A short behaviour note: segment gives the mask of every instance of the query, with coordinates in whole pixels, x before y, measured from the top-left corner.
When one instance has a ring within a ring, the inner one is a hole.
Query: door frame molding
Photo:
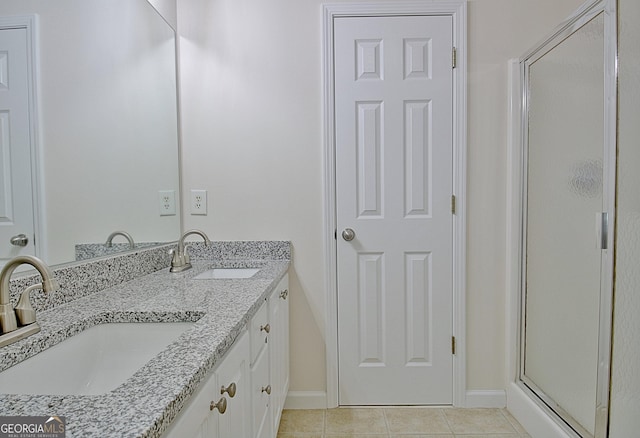
[[[453,74],[453,193],[456,197],[456,212],[453,216],[453,331],[456,341],[456,352],[453,358],[453,406],[466,406],[466,348],[465,344],[466,314],[466,242],[467,108],[466,98],[467,70],[467,0],[436,0],[428,2],[400,1],[389,1],[370,3],[323,4],[323,39],[322,43],[324,156],[324,234],[326,297],[326,323],[325,328],[327,383],[327,407],[338,407],[338,321],[337,298],[336,185],[335,127],[333,26],[335,17],[357,17],[429,15],[442,15],[451,16],[453,21],[453,43],[457,50],[456,64]]]
[[[46,229],[43,215],[45,211],[44,166],[42,143],[40,135],[40,117],[38,104],[39,98],[39,61],[37,48],[38,40],[38,16],[34,15],[0,16],[0,30],[9,29],[26,29],[27,39],[28,89],[29,127],[32,175],[32,192],[35,241],[34,249],[36,257],[46,258],[47,252],[45,233]]]

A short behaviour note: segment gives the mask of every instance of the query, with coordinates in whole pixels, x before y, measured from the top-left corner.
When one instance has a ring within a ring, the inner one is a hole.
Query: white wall
[[[274,0],[269,2],[254,0],[178,0],[178,29],[180,33],[184,196],[191,189],[209,190],[209,216],[191,216],[185,208],[184,228],[201,228],[212,238],[221,240],[252,239],[290,239],[293,243],[291,348],[292,352],[292,391],[325,391],[325,298],[322,214],[323,210],[323,157],[321,97],[321,1]],[[504,348],[505,257],[504,253],[507,111],[507,59],[522,55],[580,4],[578,0],[473,0],[469,1],[468,192],[467,389],[503,389],[505,385]]]
[[[638,79],[640,75],[640,26],[640,3],[636,0],[619,0],[619,73],[618,184],[615,298],[610,429],[610,438],[624,438],[637,436],[640,429],[640,378],[637,365],[640,360],[640,344],[637,339],[640,332],[640,264],[640,198],[638,192],[640,185],[640,148],[638,144],[640,137],[640,83]]]

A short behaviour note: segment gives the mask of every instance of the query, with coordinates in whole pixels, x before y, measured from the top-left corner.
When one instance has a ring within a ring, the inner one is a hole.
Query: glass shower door
[[[526,158],[525,205],[523,247],[523,323],[521,361],[521,381],[555,412],[579,435],[585,437],[596,436],[601,309],[604,258],[607,236],[607,197],[603,190],[607,164],[605,158],[605,105],[604,12],[590,16],[544,46],[524,63],[524,78],[528,88],[526,94],[525,146]]]

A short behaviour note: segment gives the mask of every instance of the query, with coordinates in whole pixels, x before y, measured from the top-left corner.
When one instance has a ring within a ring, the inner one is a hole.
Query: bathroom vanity
[[[123,274],[118,256],[91,263],[103,263],[104,270],[99,273],[95,267],[84,265],[85,271],[53,270],[61,285],[59,293],[73,296],[42,311],[43,302],[34,300],[41,333],[0,349],[0,371],[32,357],[37,359],[38,353],[94,326],[109,323],[152,322],[156,323],[193,322],[191,326],[115,388],[105,392],[76,390],[54,394],[32,393],[3,393],[0,385],[0,416],[55,415],[65,417],[67,437],[265,437],[275,437],[289,382],[288,324],[289,294],[288,290],[289,242],[234,245],[213,245],[209,248],[195,244],[190,249],[193,268],[179,273],[170,273],[166,248],[162,249],[161,259],[164,267],[87,295],[71,290],[73,284],[104,282],[104,276]],[[213,268],[228,268],[221,272],[234,278],[194,278]],[[248,278],[237,278],[238,272],[247,267],[259,270]],[[137,258],[150,258],[143,250]],[[60,367],[49,372],[54,379]],[[55,302],[60,296],[51,296],[47,300]],[[132,271],[141,272],[145,270],[135,267]]]
[[[263,298],[260,308],[241,331],[238,338],[217,366],[199,387],[164,436],[171,438],[204,437],[264,438],[276,436],[289,382],[288,325],[288,276],[285,275],[268,297]]]

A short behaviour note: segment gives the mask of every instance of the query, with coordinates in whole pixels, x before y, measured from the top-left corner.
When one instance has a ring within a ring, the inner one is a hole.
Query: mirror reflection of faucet
[[[25,255],[13,258],[7,262],[0,273],[0,347],[10,344],[27,337],[40,331],[40,327],[36,322],[36,315],[29,298],[32,291],[40,288],[45,292],[51,292],[59,288],[59,284],[53,276],[51,269],[41,260],[33,256]],[[34,267],[40,274],[42,278],[42,283],[35,284],[26,288],[21,294],[15,309],[11,306],[10,295],[10,278],[15,269],[22,264],[28,264]]]
[[[209,239],[205,233],[199,230],[189,230],[183,234],[178,243],[177,250],[171,250],[170,253],[172,257],[170,272],[181,272],[192,267],[188,254],[186,252],[185,238],[194,234],[201,236],[204,240],[206,246],[210,245],[211,243]]]
[[[106,247],[111,248],[112,246],[112,241],[115,237],[119,235],[125,237],[127,240],[129,244],[130,249],[134,249],[135,245],[132,236],[128,233],[124,231],[115,231],[109,235],[105,244]]]

